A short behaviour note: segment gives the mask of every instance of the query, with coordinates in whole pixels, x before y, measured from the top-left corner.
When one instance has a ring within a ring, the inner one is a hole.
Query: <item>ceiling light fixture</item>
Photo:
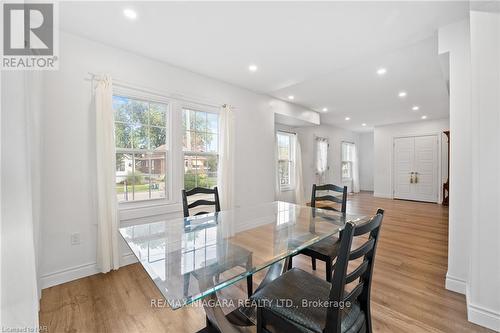
[[[349,117],[345,117],[345,120],[348,121],[352,118]]]
[[[253,64],[251,64],[250,66],[249,64],[248,70],[251,72],[256,72],[258,69],[257,65]]]
[[[329,109],[325,107],[321,110],[324,112],[327,112],[328,110]]]
[[[412,109],[414,111],[418,111],[419,110],[419,106],[413,106]]]
[[[420,118],[423,120],[427,119],[427,117],[428,116],[424,115]]]
[[[377,69],[377,74],[380,76],[385,75],[387,73],[387,69],[385,68],[381,68]]]
[[[398,96],[401,98],[403,98],[407,96],[407,92],[403,91],[399,92]]]
[[[368,125],[365,123],[360,124],[364,127]]]
[[[125,17],[131,20],[135,20],[137,17],[137,13],[133,10],[128,8],[123,10],[123,13]]]
[[[293,95],[289,95],[288,98],[290,100],[294,100],[294,96]]]

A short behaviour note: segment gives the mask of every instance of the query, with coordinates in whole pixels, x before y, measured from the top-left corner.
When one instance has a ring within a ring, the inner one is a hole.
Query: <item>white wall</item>
[[[327,172],[326,177],[326,183],[331,183],[339,185],[342,184],[341,169],[341,142],[344,141],[354,142],[358,147],[359,141],[359,134],[348,130],[333,126],[327,125],[303,127],[295,129],[298,134],[299,140],[301,144],[303,168],[304,187],[306,202],[310,201],[312,185],[317,182],[317,178],[315,174],[315,151],[314,140],[315,136],[328,138],[329,143],[328,156],[328,164],[330,168]]]
[[[359,164],[360,190],[369,191],[374,191],[374,179],[373,181],[374,173],[374,135],[373,131],[368,133],[361,133],[359,136],[359,146],[358,148]]]
[[[1,327],[7,329],[38,328],[38,297],[35,250],[35,228],[33,224],[32,191],[31,181],[32,171],[31,167],[32,149],[29,130],[32,129],[32,115],[28,93],[27,75],[23,72],[3,72],[1,80],[1,187],[1,253],[0,284],[1,296],[0,307]]]
[[[499,208],[500,198],[500,177],[498,173],[500,169],[500,102],[499,98],[500,90],[500,13],[470,11],[471,42],[472,84],[472,120],[473,131],[472,152],[473,169],[472,178],[474,198],[472,202],[473,214],[471,223],[469,268],[467,286],[468,317],[470,321],[483,325],[500,332],[500,212]]]
[[[393,179],[392,175],[393,169],[393,139],[396,137],[425,135],[433,134],[437,134],[439,139],[441,139],[441,134],[443,130],[449,129],[449,119],[440,119],[438,120],[431,120],[406,123],[385,126],[375,127],[374,132],[374,195],[380,197],[393,198]],[[437,191],[441,194],[441,188]]]
[[[60,70],[45,73],[44,92],[45,97],[42,130],[43,143],[42,180],[42,248],[41,265],[42,283],[47,286],[95,273],[96,247],[96,227],[95,198],[93,185],[95,181],[95,162],[94,119],[90,110],[92,91],[87,72],[108,73],[116,79],[167,93],[178,93],[220,105],[227,103],[235,106],[236,155],[235,160],[235,205],[248,205],[274,200],[275,169],[274,162],[274,113],[293,114],[297,118],[306,118],[316,122],[319,116],[314,112],[262,95],[131,53],[87,40],[67,33],[60,33]],[[177,205],[156,208],[154,212],[180,214],[180,191],[183,179],[174,179],[173,198]],[[70,246],[70,233],[81,233],[81,245]],[[142,216],[142,212],[135,211],[127,215]]]
[[[450,181],[449,218],[448,270],[446,280],[446,288],[457,292],[465,293],[469,263],[468,263],[472,214],[471,206],[472,202],[472,140],[473,136],[471,102],[471,79],[470,34],[469,21],[465,20],[439,29],[439,53],[449,53],[450,79]]]

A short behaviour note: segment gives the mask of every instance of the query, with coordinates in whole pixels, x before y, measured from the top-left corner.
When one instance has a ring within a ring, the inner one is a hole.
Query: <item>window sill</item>
[[[124,221],[128,220],[144,218],[146,217],[159,215],[181,213],[182,211],[182,204],[160,199],[155,200],[123,203],[119,204],[119,211],[118,213],[120,221]]]

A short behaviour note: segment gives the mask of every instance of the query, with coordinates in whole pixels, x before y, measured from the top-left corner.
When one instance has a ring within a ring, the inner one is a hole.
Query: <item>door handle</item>
[[[410,172],[410,183],[413,184],[414,182],[414,176],[415,172]]]

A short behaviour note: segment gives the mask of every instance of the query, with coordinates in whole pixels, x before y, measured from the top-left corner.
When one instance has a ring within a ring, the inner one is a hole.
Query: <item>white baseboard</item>
[[[120,267],[126,266],[138,262],[137,258],[135,256],[131,251],[130,253],[124,254],[123,255],[120,263]]]
[[[467,313],[469,321],[478,325],[500,332],[500,313],[480,306],[469,303],[467,306]]]
[[[62,270],[43,275],[40,279],[41,289],[47,288],[72,281],[78,279],[97,274],[101,271],[97,268],[97,262],[95,262],[85,264],[72,267]],[[137,260],[134,254],[131,252],[122,255],[120,262],[120,267],[121,267],[135,263]]]
[[[374,192],[373,196],[376,197],[382,198],[386,198],[393,199],[392,195],[378,192]]]
[[[449,274],[446,275],[445,288],[448,290],[462,294],[466,295],[466,281],[463,280],[449,275]]]
[[[48,288],[57,285],[72,281],[81,278],[100,273],[96,266],[96,262],[92,262],[94,263],[89,263],[72,267],[47,274],[41,276],[40,280],[42,289]]]

